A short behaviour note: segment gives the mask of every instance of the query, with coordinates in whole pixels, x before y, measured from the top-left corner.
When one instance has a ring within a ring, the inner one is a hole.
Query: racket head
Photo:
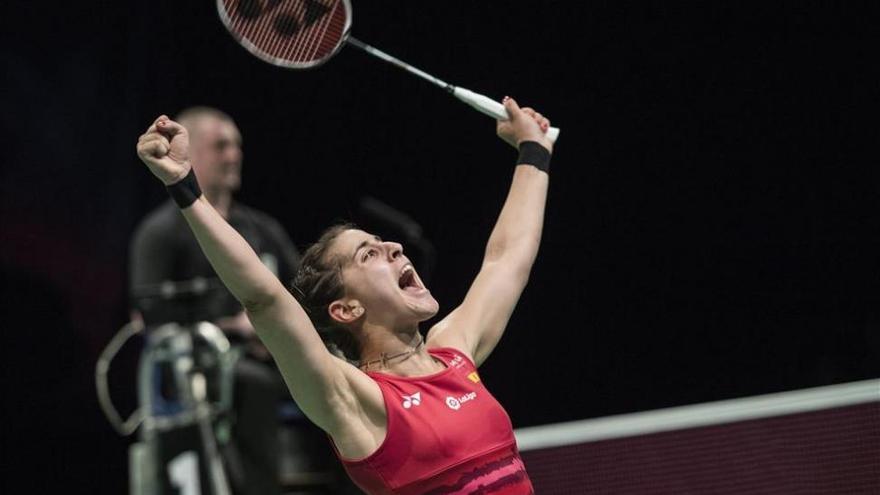
[[[350,0],[217,0],[216,4],[221,21],[233,37],[246,49],[258,58],[277,66],[293,69],[313,68],[324,63],[339,51],[348,36],[352,21],[352,12]]]

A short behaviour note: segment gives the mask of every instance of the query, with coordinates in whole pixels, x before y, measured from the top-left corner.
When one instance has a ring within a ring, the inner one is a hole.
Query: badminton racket
[[[350,0],[217,0],[217,9],[222,22],[237,41],[251,53],[261,59],[276,66],[293,69],[313,68],[326,62],[338,52],[344,44],[350,45],[432,83],[482,113],[499,120],[507,120],[509,115],[502,104],[484,95],[448,83],[433,76],[351,36],[352,12]],[[559,129],[551,126],[545,135],[553,142],[558,138]]]

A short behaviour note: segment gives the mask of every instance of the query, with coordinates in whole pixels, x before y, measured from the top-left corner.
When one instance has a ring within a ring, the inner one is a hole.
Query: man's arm
[[[261,260],[276,276],[287,289],[291,286],[300,262],[300,254],[284,228],[276,219],[261,211],[249,210],[259,233],[260,254]],[[215,321],[218,326],[228,333],[244,340],[247,351],[251,356],[261,360],[267,360],[270,356],[269,352],[265,345],[258,337],[252,323],[243,310],[237,314],[221,318]]]
[[[129,248],[129,296],[132,309],[132,319],[145,320],[152,323],[160,323],[161,314],[157,314],[154,300],[152,305],[145,302],[145,293],[155,289],[163,282],[174,279],[173,273],[174,267],[173,260],[177,247],[170,233],[171,226],[163,223],[161,209],[159,213],[152,214],[143,221],[134,232]]]
[[[266,222],[267,235],[269,236],[273,249],[277,252],[278,260],[278,277],[285,286],[289,287],[292,283],[300,263],[300,254],[298,250],[285,229],[277,220],[267,215]]]
[[[484,259],[480,271],[461,305],[429,331],[429,340],[432,344],[455,347],[470,354],[477,365],[485,361],[502,336],[511,315],[526,284],[539,247],[543,225],[544,211],[549,178],[546,172],[529,163],[521,163],[516,166],[508,195],[486,247]],[[545,135],[550,122],[529,108],[520,109],[513,100],[505,100],[505,105],[512,119],[498,124],[498,134],[503,139],[517,147],[524,141],[535,141],[551,153],[552,144]]]

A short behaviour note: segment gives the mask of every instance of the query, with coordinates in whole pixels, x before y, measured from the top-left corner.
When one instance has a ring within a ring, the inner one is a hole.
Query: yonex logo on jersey
[[[421,401],[420,396],[420,392],[416,393],[408,396],[403,394],[403,399],[404,399],[402,404],[404,408],[408,409],[412,407],[413,405],[418,406]]]
[[[464,361],[462,357],[463,356],[457,355],[453,357],[451,361],[451,365],[456,368],[460,368],[464,365]]]
[[[476,398],[476,392],[471,392],[458,398],[447,396],[446,400],[446,404],[450,409],[455,410],[459,410],[463,403],[467,402]]]

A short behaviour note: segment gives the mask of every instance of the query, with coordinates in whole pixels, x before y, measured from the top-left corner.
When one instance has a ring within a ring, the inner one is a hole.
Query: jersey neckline
[[[402,376],[389,373],[374,371],[366,371],[365,373],[369,376],[374,377],[377,375],[381,377],[385,377],[396,380],[405,380],[409,381],[420,380],[430,380],[441,377],[453,370],[450,364],[444,357],[437,355],[436,351],[447,350],[454,350],[447,347],[435,347],[426,349],[431,356],[441,362],[445,367],[444,369],[427,375],[415,376]]]

